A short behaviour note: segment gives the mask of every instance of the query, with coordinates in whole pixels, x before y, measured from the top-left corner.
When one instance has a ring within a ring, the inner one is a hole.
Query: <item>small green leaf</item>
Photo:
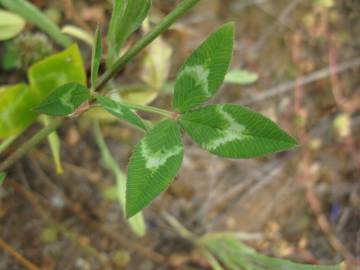
[[[36,25],[40,29],[46,33],[50,36],[60,45],[64,47],[68,47],[71,43],[71,40],[65,35],[61,31],[57,25],[43,13],[35,6],[28,1],[24,0],[0,0],[0,4],[1,4],[7,9],[19,15],[28,21]]]
[[[111,66],[112,64],[117,58],[125,42],[131,34],[139,28],[144,20],[148,14],[151,6],[151,0],[114,0],[113,11],[109,27],[108,37],[108,41],[109,51],[107,61],[108,66]]]
[[[30,110],[39,103],[39,97],[36,92],[32,91],[28,85],[24,84],[18,84],[16,85],[0,87],[0,138],[6,138],[20,134],[23,131],[36,119],[37,114]]]
[[[180,122],[193,140],[197,142],[200,146],[214,154],[224,157],[231,158],[252,158],[289,149],[294,147],[298,144],[295,140],[268,118],[247,108],[236,105],[229,104],[213,105],[190,112],[186,113],[180,117]]]
[[[1,186],[5,179],[6,175],[6,173],[2,172],[0,172],[0,186]]]
[[[179,112],[185,112],[201,104],[206,101],[215,94],[224,80],[225,75],[229,67],[233,51],[234,33],[234,23],[227,23],[211,35],[199,48],[195,50],[182,67],[178,74],[175,85],[173,105],[174,109]]]
[[[97,95],[96,98],[97,102],[103,107],[110,113],[115,116],[130,123],[130,124],[134,125],[142,130],[146,131],[146,127],[144,123],[140,117],[125,106],[120,103],[113,100],[109,98],[103,96]]]
[[[95,37],[95,41],[93,45],[92,53],[91,72],[91,86],[93,90],[96,86],[99,69],[101,61],[102,49],[102,32],[98,25],[96,30]]]
[[[69,83],[55,89],[50,95],[47,99],[34,109],[38,112],[52,116],[64,116],[68,115],[72,113],[81,105],[91,97],[90,92],[86,87],[80,84],[74,83]]]
[[[183,157],[183,146],[179,127],[176,122],[169,120],[164,120],[158,124],[151,130],[146,135],[136,146],[129,163],[128,170],[126,213],[128,218],[133,216],[145,207],[169,186],[181,165]]]
[[[25,22],[23,18],[15,14],[0,9],[0,41],[2,41],[10,39],[14,37],[22,31],[25,26]]]
[[[246,70],[238,69],[234,69],[236,70],[232,70],[226,74],[225,78],[225,82],[227,83],[243,85],[247,85],[255,83],[259,78],[258,74]]]

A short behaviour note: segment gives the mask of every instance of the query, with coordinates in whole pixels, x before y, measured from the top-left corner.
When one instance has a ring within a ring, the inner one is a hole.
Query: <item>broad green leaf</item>
[[[28,21],[36,25],[37,27],[50,36],[60,45],[64,47],[68,47],[71,43],[71,40],[65,35],[61,31],[56,24],[43,13],[35,6],[28,1],[24,0],[0,0],[0,4],[4,6],[7,9],[19,15]]]
[[[234,33],[234,27],[233,23],[227,23],[215,32],[197,49],[193,53],[188,59],[180,70],[177,77],[175,85],[173,105],[174,109],[179,112],[185,112],[201,104],[206,101],[215,94],[222,83],[223,83],[225,75],[229,67],[233,51]]]
[[[103,96],[97,95],[96,98],[97,102],[108,111],[108,112],[117,117],[128,122],[144,131],[146,130],[146,127],[144,123],[140,117],[125,106],[120,103],[109,98]]]
[[[39,103],[39,96],[31,90],[29,86],[25,84],[16,84],[18,85],[6,86],[0,88],[0,138],[6,138],[20,134],[23,131],[34,121],[37,115],[36,113],[30,110]]]
[[[12,86],[8,86],[0,88],[0,138],[5,138],[19,134],[24,130],[35,120],[37,115],[32,109],[39,104],[56,88],[70,82],[75,82],[85,85],[86,77],[81,56],[79,51],[77,45],[73,45],[66,50],[46,58],[30,67],[28,72],[28,76],[30,83],[30,87],[24,84],[20,84]]]
[[[91,86],[93,90],[96,86],[99,69],[101,61],[102,51],[102,32],[98,25],[95,35],[95,40],[93,46],[92,53],[91,72]]]
[[[125,207],[126,201],[126,176],[122,169],[118,165],[114,159],[104,139],[100,129],[99,124],[95,121],[94,127],[94,131],[97,143],[100,149],[103,162],[104,166],[115,175],[116,179],[116,197],[120,204],[125,214],[126,205]],[[128,220],[129,225],[135,234],[141,237],[145,235],[146,231],[146,225],[143,216],[141,212],[140,212]]]
[[[258,253],[238,240],[234,234],[228,233],[219,233],[215,234],[210,234],[203,237],[199,242],[202,247],[206,249],[212,254],[229,270],[237,270],[241,269],[248,270],[325,270],[340,270],[340,266],[325,266],[294,263],[288,260],[268,257]]]
[[[62,174],[63,172],[63,167],[61,161],[61,144],[60,139],[57,132],[55,131],[48,135],[48,143],[49,143],[52,155],[55,165],[56,171],[58,174]],[[51,118],[45,115],[44,114],[41,118],[42,121],[45,126],[48,126],[51,120]]]
[[[80,84],[76,83],[68,83],[57,88],[38,106],[34,110],[40,113],[52,116],[65,116],[74,113],[76,109],[86,101],[90,99],[91,95],[89,90],[84,86]]]
[[[40,96],[42,100],[48,96],[53,90],[67,83],[73,82],[85,85],[86,83],[86,76],[82,58],[78,47],[75,43],[67,49],[61,52],[48,57],[30,67],[28,71],[28,76],[31,86]]]
[[[247,108],[236,105],[227,104],[212,105],[190,112],[186,113],[180,117],[180,122],[192,139],[196,142],[203,148],[214,154],[224,157],[231,158],[250,158],[262,156],[267,154],[289,149],[294,147],[297,143],[295,140],[268,118]]]
[[[19,16],[10,12],[5,11],[0,9],[0,41],[2,41],[10,39],[14,37],[22,31],[25,26],[25,22],[22,17]]]
[[[0,186],[1,186],[5,179],[6,175],[6,173],[2,172],[0,172]]]
[[[65,34],[73,37],[84,42],[90,46],[92,46],[94,42],[94,40],[93,36],[81,28],[78,27],[73,25],[66,25],[61,28],[61,32]]]
[[[183,145],[181,139],[180,129],[176,122],[169,120],[164,120],[158,124],[146,134],[144,138],[137,144],[129,162],[128,171],[126,213],[128,218],[133,216],[145,207],[169,186],[181,165],[183,157]]]
[[[252,84],[256,82],[259,78],[258,74],[246,70],[236,69],[234,70],[232,70],[226,74],[224,82],[233,84],[246,85]]]
[[[125,42],[131,34],[139,28],[146,17],[150,9],[151,5],[151,0],[114,0],[113,11],[109,27],[108,38],[108,44],[109,48],[107,65],[111,66],[114,60],[116,60],[119,54],[120,50],[123,46]]]

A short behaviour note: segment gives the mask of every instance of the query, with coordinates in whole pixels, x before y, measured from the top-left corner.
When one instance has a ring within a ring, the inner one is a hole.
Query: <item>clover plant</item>
[[[232,158],[252,158],[293,148],[297,144],[295,140],[268,118],[247,108],[233,104],[223,104],[203,105],[215,95],[223,82],[230,65],[233,52],[234,32],[234,25],[230,23],[224,25],[210,35],[206,41],[192,53],[178,73],[174,88],[173,111],[168,111],[148,106],[141,106],[113,100],[103,95],[92,92],[83,85],[76,83],[71,83],[59,86],[34,110],[38,112],[52,116],[68,116],[72,114],[84,103],[88,102],[95,106],[100,106],[115,116],[144,131],[145,137],[136,145],[128,165],[128,177],[126,191],[126,214],[129,219],[145,207],[170,185],[181,166],[184,153],[184,146],[182,141],[183,133],[187,133],[201,148],[221,157]],[[165,118],[150,128],[142,118],[136,114],[136,110],[144,110],[152,113],[159,114]],[[96,75],[101,54],[101,42],[96,42],[93,52],[92,84],[96,83]]]
[[[47,19],[26,0],[0,0],[0,4],[31,22],[50,35],[57,43],[66,48],[64,51],[50,56],[31,66],[27,72],[29,84],[24,83],[0,88],[0,138],[7,138],[17,136],[36,120],[38,114],[47,115],[46,126],[0,164],[0,171],[5,171],[24,155],[59,127],[67,117],[77,117],[91,108],[102,108],[119,119],[128,123],[144,133],[143,138],[136,144],[128,165],[126,186],[124,180],[125,176],[115,163],[101,135],[99,127],[95,125],[96,138],[107,168],[115,173],[118,180],[119,199],[126,213],[127,218],[132,220],[138,235],[143,235],[145,231],[141,210],[147,206],[169,186],[180,169],[184,154],[184,145],[183,140],[185,133],[201,148],[217,156],[234,159],[253,158],[291,149],[297,145],[297,141],[268,118],[248,108],[235,104],[209,104],[225,81],[236,82],[235,73],[228,73],[233,53],[234,39],[234,23],[226,23],[209,36],[188,58],[178,72],[174,85],[172,110],[168,111],[160,108],[113,99],[108,94],[107,83],[131,60],[180,17],[201,0],[184,0],[165,18],[125,52],[121,53],[127,40],[141,25],[148,14],[151,6],[151,0],[114,0],[113,11],[106,40],[108,52],[104,57],[102,48],[103,38],[102,31],[98,28],[95,34],[92,53],[91,72],[88,85],[82,58],[77,44],[70,45],[71,40],[67,37],[52,23],[47,24]],[[157,114],[162,118],[153,124],[138,115],[139,111]],[[241,83],[254,83],[258,78],[242,72]],[[105,59],[106,72],[98,77],[101,60]],[[208,247],[209,252],[216,253],[211,242]],[[6,175],[0,172],[0,184]],[[251,250],[249,259],[257,259]]]

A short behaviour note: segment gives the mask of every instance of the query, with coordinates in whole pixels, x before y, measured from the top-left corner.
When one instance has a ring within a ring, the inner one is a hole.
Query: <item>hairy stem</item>
[[[113,66],[100,78],[95,90],[98,91],[102,89],[110,79],[114,77],[120,70],[122,70],[127,63],[138,54],[157,37],[166,30],[178,19],[199,2],[201,0],[183,0],[180,4],[145,36],[135,43],[133,47],[126,52],[123,56],[116,60]],[[63,121],[57,120],[41,130],[37,133],[29,140],[24,144],[18,148],[16,152],[10,156],[0,164],[0,171],[6,170],[38,144],[44,140],[47,136],[60,127]],[[169,118],[169,112],[164,111],[156,108],[158,113]]]

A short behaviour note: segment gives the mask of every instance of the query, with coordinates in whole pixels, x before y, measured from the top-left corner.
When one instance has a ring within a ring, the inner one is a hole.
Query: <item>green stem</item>
[[[59,127],[61,126],[62,122],[61,120],[53,120],[50,124],[41,130],[25,143],[18,148],[15,152],[4,161],[0,164],[0,171],[4,171],[10,167],[17,161],[25,155],[31,150],[38,144],[48,137],[47,136],[53,132]]]
[[[95,91],[101,90],[109,80],[113,77],[133,58],[138,54],[164,31],[168,29],[173,23],[200,1],[201,0],[183,0],[179,5],[145,36],[135,43],[133,47],[126,52],[123,56],[116,60],[113,66],[100,78],[96,87]],[[60,127],[63,121],[58,120],[53,122],[48,126],[44,128],[37,133],[28,141],[17,149],[15,153],[10,156],[0,164],[0,170],[6,170],[38,144],[44,140],[47,136]],[[157,109],[157,113],[167,117],[170,117],[169,113],[160,109]],[[155,110],[150,111],[155,113]]]
[[[157,114],[163,116],[167,118],[172,118],[173,114],[172,112],[155,107],[143,105],[134,104],[121,101],[120,103],[127,107],[127,108],[136,110],[141,111]]]
[[[0,154],[1,154],[8,149],[9,146],[16,140],[18,136],[14,136],[10,137],[4,140],[0,145]]]
[[[201,0],[184,0],[169,14],[157,25],[146,35],[142,38],[121,57],[115,62],[111,68],[100,78],[95,90],[98,91],[112,78],[133,58],[146,47],[163,32],[169,28],[172,24],[189,10]]]

